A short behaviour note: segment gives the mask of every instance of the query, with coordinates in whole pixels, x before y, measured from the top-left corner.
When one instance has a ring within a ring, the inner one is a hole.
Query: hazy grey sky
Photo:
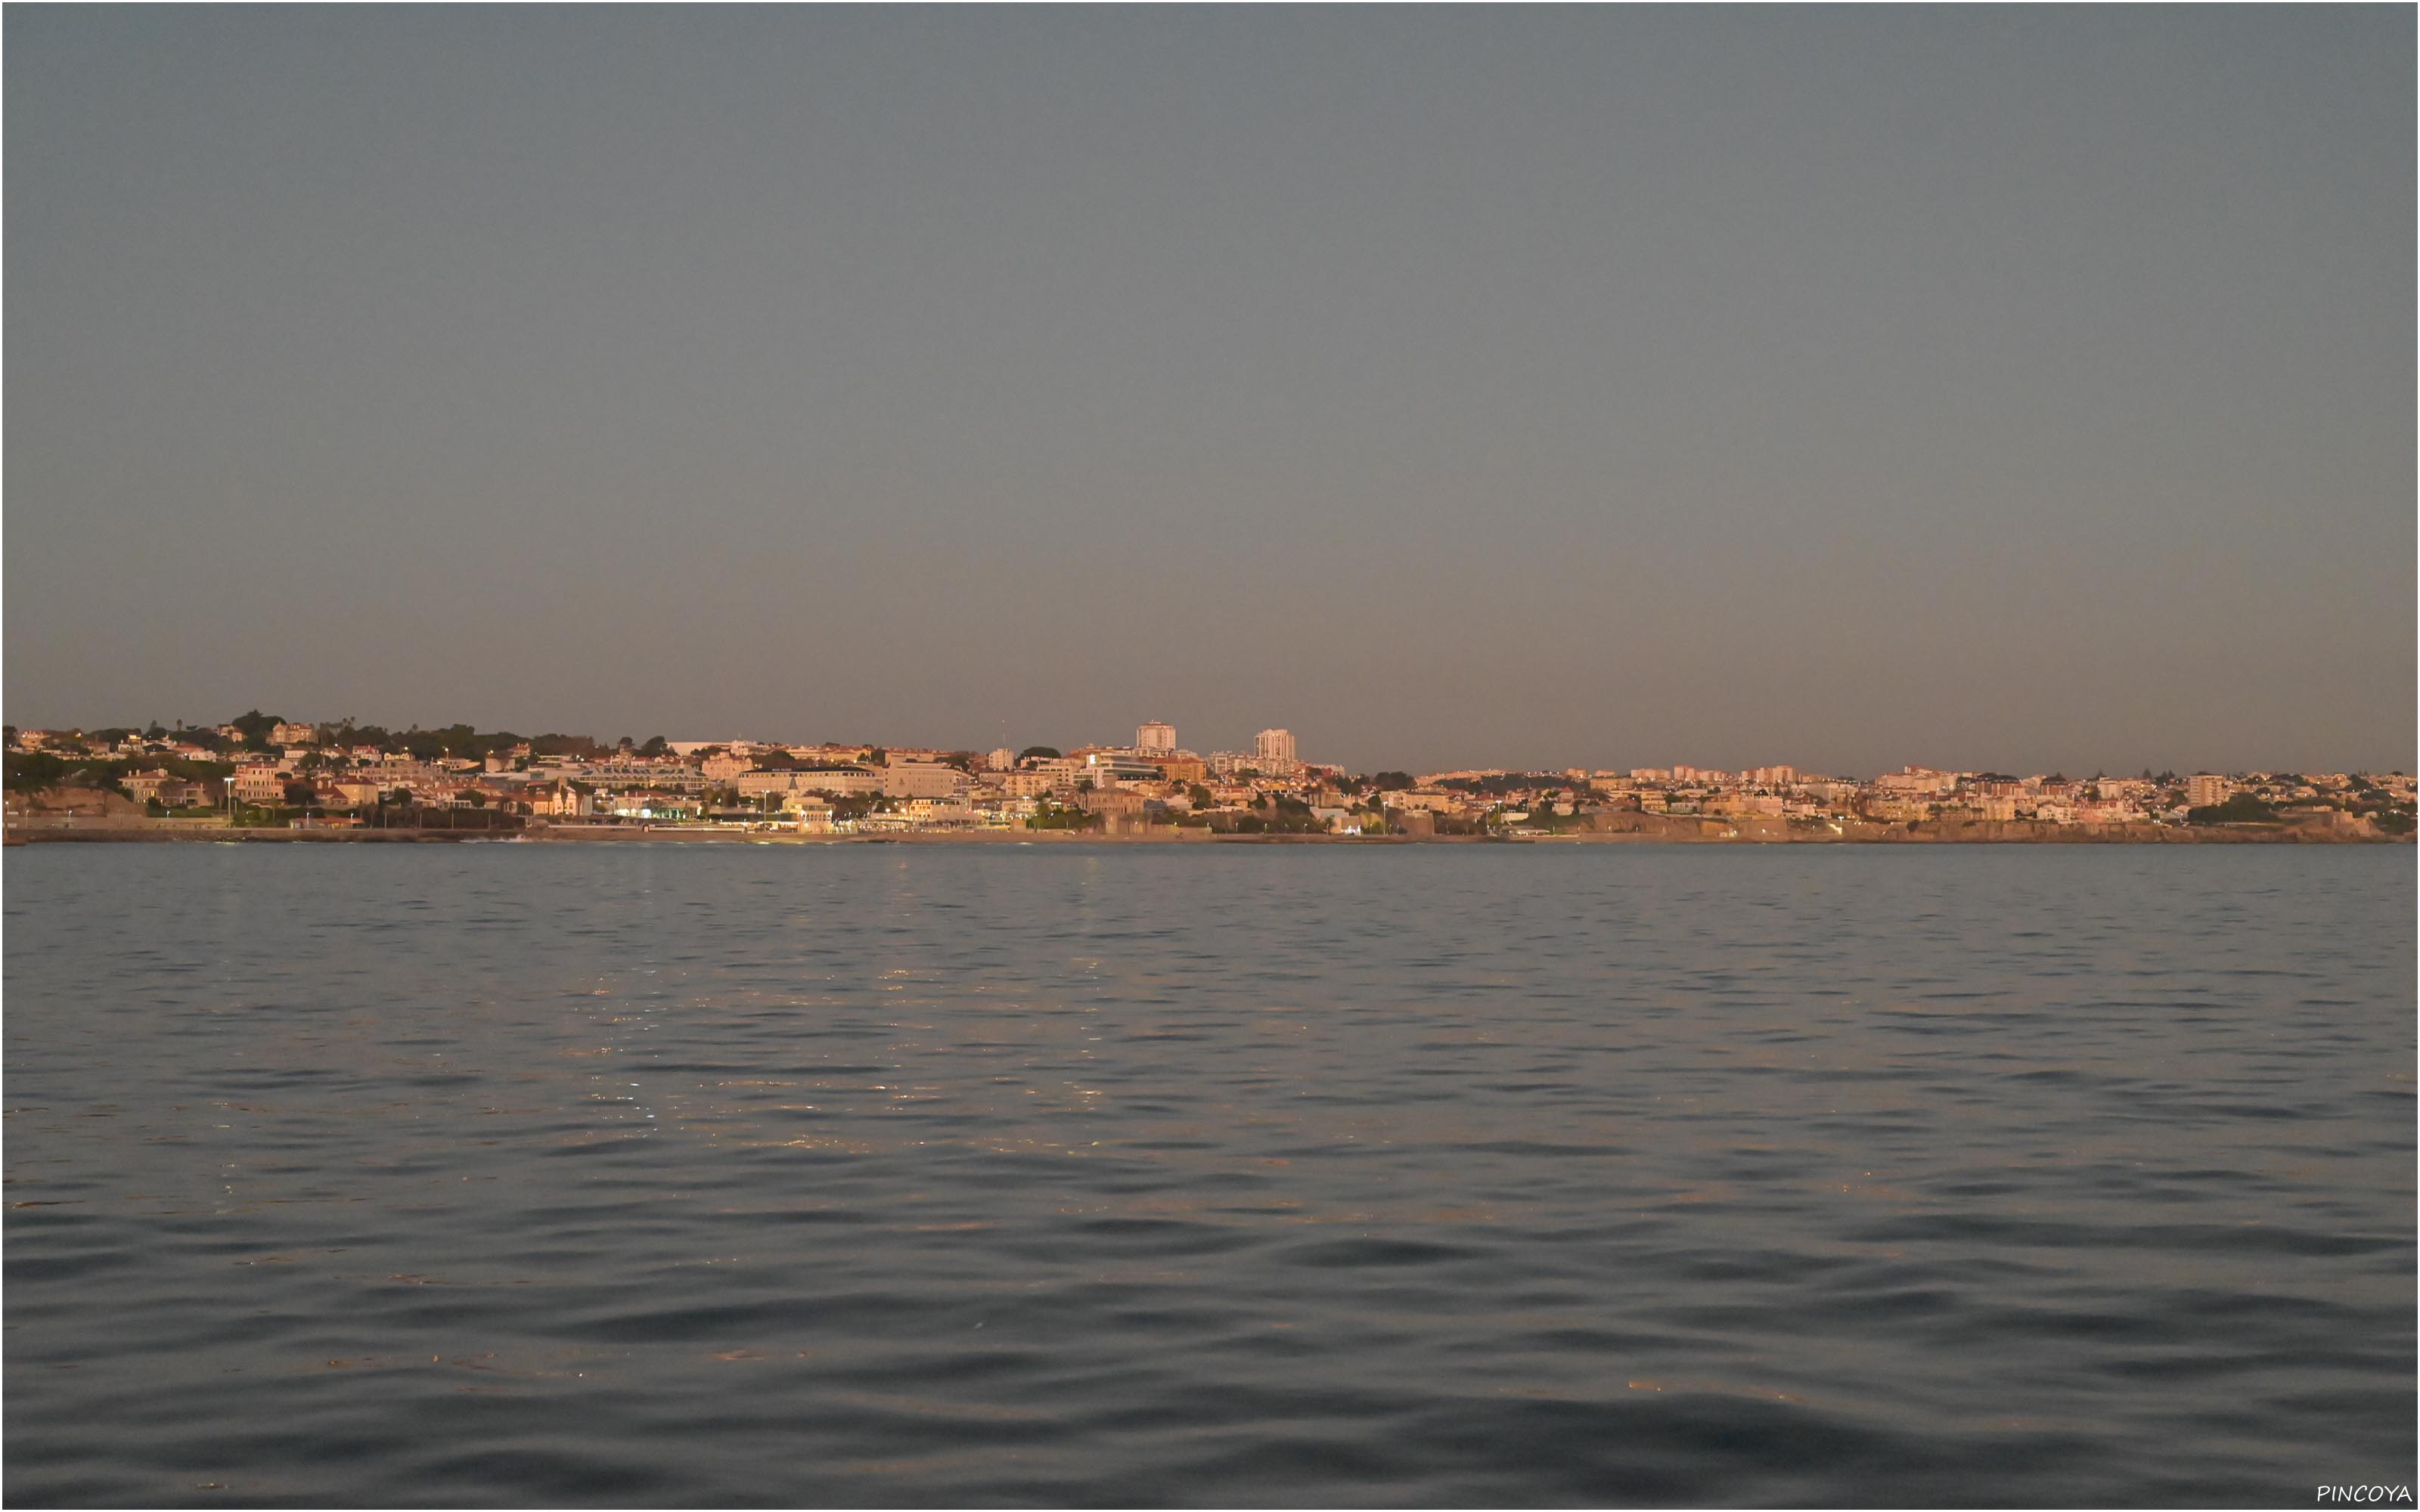
[[[2414,749],[2414,14],[2411,8],[1993,10],[112,8],[13,7],[6,11],[6,708],[21,725],[222,718],[239,711],[590,733],[1070,745],[1165,717],[1205,751],[1287,725],[1308,757],[1371,765],[1796,764],[1807,768],[2412,765]]]

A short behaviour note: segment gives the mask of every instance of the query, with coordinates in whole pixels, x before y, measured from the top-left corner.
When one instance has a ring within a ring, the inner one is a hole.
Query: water
[[[967,1504],[2296,1503],[2322,1483],[2412,1483],[2414,1458],[2413,858],[2402,848],[761,848],[520,844],[445,847],[49,846],[6,861],[6,1495],[10,1504]]]

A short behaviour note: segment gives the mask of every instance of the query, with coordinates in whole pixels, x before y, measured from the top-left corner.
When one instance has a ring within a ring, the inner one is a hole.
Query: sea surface
[[[9,1504],[2311,1504],[2316,1486],[2414,1480],[2414,857],[2407,847],[709,846],[490,844],[448,846],[46,845],[5,859],[6,1498]]]

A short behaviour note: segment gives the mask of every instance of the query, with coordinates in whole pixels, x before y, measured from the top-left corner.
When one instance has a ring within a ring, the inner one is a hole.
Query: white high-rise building
[[[1254,754],[1261,770],[1272,772],[1292,772],[1298,764],[1295,737],[1286,730],[1271,729],[1259,732],[1255,738]]]
[[[1013,771],[1016,764],[1016,752],[1006,748],[1000,748],[989,752],[986,762],[987,769],[995,771]]]
[[[2187,802],[2190,807],[2207,807],[2224,804],[2231,795],[2232,785],[2225,776],[2199,772],[2187,778]]]
[[[1135,750],[1144,753],[1172,753],[1176,748],[1176,732],[1171,724],[1155,721],[1139,725],[1135,738]]]

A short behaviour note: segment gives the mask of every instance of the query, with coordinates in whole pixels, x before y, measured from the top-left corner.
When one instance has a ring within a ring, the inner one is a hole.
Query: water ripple
[[[2273,1504],[2324,1483],[2410,1482],[2414,1460],[2413,876],[2396,852],[2350,848],[1759,850],[58,846],[12,854],[7,874],[7,1498],[29,1504]]]

